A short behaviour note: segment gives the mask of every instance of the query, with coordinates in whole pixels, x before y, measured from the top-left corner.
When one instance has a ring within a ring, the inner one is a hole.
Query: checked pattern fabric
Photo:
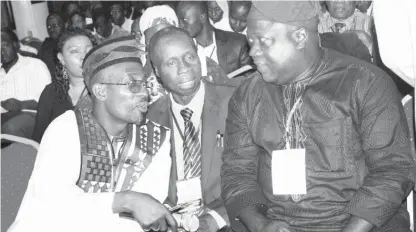
[[[202,175],[201,174],[201,144],[198,137],[198,132],[190,119],[192,118],[193,111],[188,108],[184,108],[186,109],[181,110],[180,114],[182,115],[185,124],[184,137],[183,150],[184,148],[184,162],[185,160],[184,175],[185,179],[188,179]]]

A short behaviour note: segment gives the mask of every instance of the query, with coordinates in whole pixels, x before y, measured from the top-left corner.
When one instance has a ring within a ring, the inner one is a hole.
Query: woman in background
[[[65,111],[73,109],[75,105],[88,104],[89,100],[88,92],[86,89],[82,73],[82,64],[85,56],[96,44],[95,39],[91,33],[83,29],[74,27],[67,30],[59,37],[58,41],[56,59],[57,57],[56,77],[57,81],[46,86],[41,95],[39,101],[37,108],[37,112],[35,128],[31,138],[39,143],[45,131],[49,124],[57,117],[64,113]]]

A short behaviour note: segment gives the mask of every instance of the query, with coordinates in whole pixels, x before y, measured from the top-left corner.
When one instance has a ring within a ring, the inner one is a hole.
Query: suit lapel
[[[214,150],[216,143],[216,134],[218,127],[218,123],[219,105],[218,103],[220,99],[216,99],[217,95],[214,87],[209,86],[211,85],[206,85],[206,87],[202,117],[202,158],[201,156],[202,164],[202,176],[201,183],[203,187],[206,182],[209,175],[210,177],[210,172]],[[204,191],[204,187],[202,190]]]

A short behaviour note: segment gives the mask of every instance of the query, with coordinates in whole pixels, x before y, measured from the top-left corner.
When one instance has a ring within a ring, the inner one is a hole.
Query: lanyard
[[[179,124],[175,115],[172,109],[172,107],[168,107],[170,108],[170,111],[174,120],[175,125],[183,141],[185,141],[185,138],[183,133],[180,128]]]

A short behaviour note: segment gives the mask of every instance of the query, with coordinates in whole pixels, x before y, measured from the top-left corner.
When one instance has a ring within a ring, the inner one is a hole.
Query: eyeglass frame
[[[147,82],[144,80],[129,80],[128,82],[124,83],[115,83],[103,82],[99,82],[99,84],[112,85],[119,85],[119,86],[123,85],[127,85],[130,92],[133,93],[137,93],[141,92],[142,89],[146,89],[147,91]],[[133,83],[138,83],[142,84],[139,86],[141,87],[137,92],[132,90],[133,87],[130,86],[134,86]]]

